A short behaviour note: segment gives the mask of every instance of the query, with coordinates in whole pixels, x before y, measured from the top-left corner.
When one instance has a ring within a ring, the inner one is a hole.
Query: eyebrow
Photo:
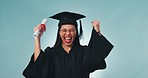
[[[59,29],[62,30],[64,29],[67,30],[76,29],[74,28],[68,29],[64,28]]]

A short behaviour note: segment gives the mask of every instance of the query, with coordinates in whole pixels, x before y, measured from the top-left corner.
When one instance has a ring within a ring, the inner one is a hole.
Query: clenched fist
[[[92,20],[92,25],[96,31],[96,32],[100,33],[100,21],[96,20],[94,20],[93,22]]]

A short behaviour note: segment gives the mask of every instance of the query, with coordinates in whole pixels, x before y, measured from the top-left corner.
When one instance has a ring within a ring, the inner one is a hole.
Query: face
[[[72,46],[73,43],[75,39],[76,35],[76,29],[74,25],[68,24],[64,24],[66,25],[62,25],[59,33],[62,41],[62,45],[67,46]]]

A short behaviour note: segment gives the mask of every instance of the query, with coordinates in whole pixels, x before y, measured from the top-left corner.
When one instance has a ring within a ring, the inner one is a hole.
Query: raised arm
[[[40,40],[43,33],[43,29],[41,24],[37,25],[34,29],[35,32],[37,30],[40,31],[39,35],[34,38],[34,52],[33,56],[32,56],[30,61],[28,65],[23,72],[23,76],[25,76],[27,78],[46,78],[43,76],[48,76],[46,72],[49,70],[47,70],[48,68],[48,63],[47,58],[45,52],[50,50],[48,49],[50,48],[45,49],[45,51],[41,50],[41,47]]]
[[[91,37],[90,41],[88,45],[85,49],[85,53],[84,58],[85,60],[83,61],[87,63],[84,63],[88,72],[92,72],[99,69],[105,69],[106,67],[105,59],[108,55],[112,49],[113,47],[113,45],[101,34],[100,33],[100,22],[96,20],[95,19],[92,23],[93,28]]]
[[[43,33],[43,29],[42,24],[38,24],[34,29],[34,32],[38,30],[39,32],[40,30],[39,36],[35,37],[34,40],[34,60],[35,62],[38,57],[40,53],[41,47],[41,45],[40,40]]]

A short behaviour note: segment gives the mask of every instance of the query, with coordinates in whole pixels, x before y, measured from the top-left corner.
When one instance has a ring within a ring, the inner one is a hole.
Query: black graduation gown
[[[105,69],[106,67],[105,59],[110,52],[113,47],[113,46],[102,34],[101,36],[93,29],[91,38],[89,43],[88,46],[74,45],[73,45],[72,49],[71,49],[69,54],[68,55],[64,49],[63,49],[61,45],[57,47],[53,48],[47,47],[43,53],[42,49],[36,61],[34,62],[33,54],[30,61],[28,65],[24,71],[23,70],[23,75],[27,78],[89,78],[89,74],[94,71],[100,69]]]

